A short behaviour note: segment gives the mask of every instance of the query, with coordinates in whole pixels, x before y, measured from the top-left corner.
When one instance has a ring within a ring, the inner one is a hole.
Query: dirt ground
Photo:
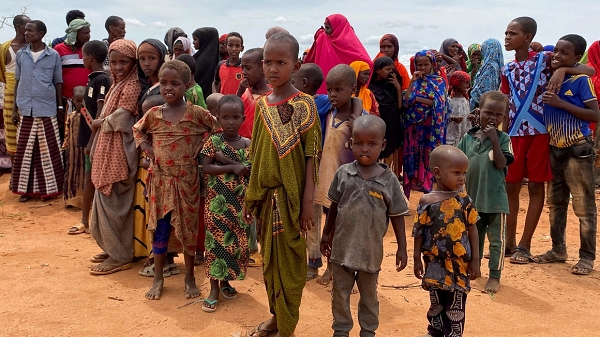
[[[67,235],[67,228],[79,222],[80,212],[64,208],[62,200],[18,202],[17,197],[8,191],[8,174],[0,178],[0,284],[2,304],[0,311],[3,323],[0,327],[0,336],[201,336],[234,337],[269,317],[268,306],[259,268],[250,268],[246,280],[232,283],[241,292],[236,300],[221,300],[217,312],[210,314],[201,311],[201,302],[178,308],[193,301],[184,299],[182,274],[167,278],[162,298],[158,301],[145,300],[144,295],[151,284],[151,278],[139,276],[143,261],[136,262],[132,269],[107,276],[89,275],[90,257],[100,251],[90,235]],[[600,329],[597,307],[600,296],[600,273],[596,270],[589,276],[574,276],[569,271],[578,256],[579,238],[578,221],[570,210],[568,222],[569,261],[564,264],[542,265],[513,265],[506,262],[500,292],[493,297],[482,292],[488,273],[487,263],[482,268],[483,277],[473,282],[467,305],[465,336],[597,336]],[[409,266],[398,274],[394,268],[394,237],[390,226],[385,242],[385,256],[379,281],[380,317],[378,336],[420,336],[425,333],[427,324],[428,294],[420,288],[412,272],[412,239],[408,238]],[[296,336],[331,336],[330,286],[322,286],[310,280],[304,292]],[[548,212],[545,208],[533,242],[532,254],[544,253],[550,246]],[[210,290],[202,267],[196,268],[196,278],[204,296]],[[356,325],[350,336],[358,336],[356,313],[358,295],[353,295],[351,303]],[[524,188],[521,197],[521,214],[527,205],[527,194]],[[412,217],[407,217],[406,237],[410,236]],[[411,208],[414,212],[419,195],[411,197]],[[389,286],[409,286],[397,290]],[[176,260],[183,269],[183,259]]]

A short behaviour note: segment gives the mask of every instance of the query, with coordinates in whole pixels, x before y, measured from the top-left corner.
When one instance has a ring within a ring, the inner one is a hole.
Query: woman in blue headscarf
[[[483,42],[481,47],[482,57],[482,63],[480,68],[475,77],[470,100],[471,110],[475,109],[478,106],[481,95],[488,91],[499,89],[501,81],[501,70],[504,64],[504,59],[502,51],[502,46],[500,42],[494,38],[490,38]]]

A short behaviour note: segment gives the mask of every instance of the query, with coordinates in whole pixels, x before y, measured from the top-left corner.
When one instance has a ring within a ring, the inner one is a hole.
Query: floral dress
[[[248,245],[248,240],[250,233],[250,227],[242,219],[242,208],[246,187],[248,183],[248,177],[240,176],[233,173],[227,173],[218,175],[206,175],[207,196],[205,204],[205,226],[206,230],[205,249],[205,270],[207,278],[228,281],[237,279],[244,280],[247,268],[249,252]],[[217,152],[221,152],[228,158],[245,165],[249,165],[248,157],[249,147],[236,150],[225,141],[222,134],[210,136],[200,154],[213,158]]]

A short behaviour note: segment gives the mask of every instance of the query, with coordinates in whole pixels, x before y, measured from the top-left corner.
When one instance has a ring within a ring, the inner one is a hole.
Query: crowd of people
[[[202,296],[194,278],[194,266],[202,265],[211,285],[201,309],[212,314],[222,299],[236,299],[237,291],[230,282],[244,280],[248,267],[262,267],[271,317],[248,332],[248,336],[294,336],[304,285],[313,279],[324,285],[332,283],[333,336],[347,336],[353,327],[350,294],[359,292],[358,315],[361,336],[374,336],[379,323],[377,281],[383,258],[383,239],[391,222],[396,238],[396,272],[405,269],[408,260],[405,224],[411,191],[424,192],[414,213],[414,273],[430,296],[427,336],[461,336],[464,330],[466,298],[485,258],[490,259],[486,292],[497,293],[506,256],[515,264],[566,262],[567,256],[565,233],[567,208],[570,202],[580,222],[579,262],[570,269],[574,275],[589,275],[593,271],[596,249],[595,169],[600,166],[593,137],[600,114],[595,93],[600,87],[600,44],[597,40],[588,48],[583,37],[569,33],[547,48],[533,41],[537,28],[534,18],[517,17],[506,27],[504,49],[514,53],[514,60],[504,65],[501,42],[493,38],[464,47],[456,39],[445,39],[439,50],[421,50],[412,57],[408,71],[398,60],[399,42],[393,34],[384,34],[379,43],[380,51],[372,60],[345,16],[330,14],[315,34],[313,46],[300,55],[298,41],[281,26],[268,29],[264,46],[245,50],[243,35],[237,32],[220,35],[214,27],[201,27],[188,36],[181,28],[169,28],[163,42],[150,37],[139,44],[127,39],[125,21],[116,15],[106,18],[107,38],[92,41],[90,25],[81,11],[73,10],[66,15],[66,35],[45,45],[46,24],[23,15],[14,16],[15,37],[0,46],[0,81],[3,87],[4,140],[0,165],[12,168],[10,187],[22,203],[36,197],[46,200],[63,195],[65,206],[82,209],[81,222],[68,229],[68,234],[91,234],[102,251],[92,257],[91,275],[105,275],[129,269],[135,259],[147,260],[138,274],[154,278],[146,299],[160,300],[166,277],[180,273],[174,257],[184,254],[186,299]],[[541,256],[531,256],[529,246],[547,199],[553,247]],[[530,193],[522,238],[516,242],[520,189],[526,184]]]

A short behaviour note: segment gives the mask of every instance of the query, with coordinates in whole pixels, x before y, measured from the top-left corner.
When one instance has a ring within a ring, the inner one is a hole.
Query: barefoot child
[[[580,227],[580,239],[579,262],[572,267],[571,272],[576,275],[588,275],[593,271],[596,249],[597,208],[595,198],[594,169],[594,143],[591,137],[590,122],[599,122],[600,114],[593,86],[589,77],[584,75],[567,75],[558,94],[548,91],[544,93],[543,100],[545,105],[544,118],[550,137],[550,161],[553,177],[548,186],[548,201],[552,249],[544,254],[533,258],[537,263],[563,262],[567,260],[567,250],[565,236],[567,221],[566,215],[571,193],[573,210],[579,219]],[[586,41],[579,35],[570,34],[560,38],[555,47],[551,65],[553,69],[564,67],[574,67],[585,51]]]
[[[239,85],[242,80],[242,71],[240,53],[244,50],[243,39],[241,35],[237,32],[232,32],[227,35],[226,42],[226,49],[229,56],[228,59],[220,61],[216,68],[215,76],[213,84],[213,93],[220,93],[224,95],[231,94],[235,94],[238,90]]]
[[[505,33],[505,50],[515,52],[515,60],[505,65],[502,70],[501,91],[510,98],[509,111],[503,123],[503,129],[511,138],[515,159],[506,178],[510,212],[507,218],[507,251],[515,253],[510,258],[510,263],[525,264],[531,262],[530,248],[532,239],[544,205],[545,183],[552,179],[550,164],[549,136],[543,118],[543,94],[546,90],[554,92],[563,82],[565,74],[583,74],[594,75],[594,69],[581,64],[573,67],[562,67],[555,70],[552,75],[551,62],[552,52],[537,53],[530,50],[530,44],[537,31],[537,22],[529,17],[519,17],[509,23]],[[516,246],[516,233],[519,208],[519,195],[524,177],[528,179],[529,203],[522,236],[520,242]]]
[[[478,214],[470,197],[465,193],[460,191],[464,186],[469,160],[459,149],[448,145],[441,145],[431,152],[430,166],[436,181],[435,190],[423,195],[419,202],[412,235],[414,239],[414,275],[421,280],[423,289],[428,290],[431,303],[427,316],[429,322],[428,335],[434,337],[462,336],[464,330],[466,301],[470,286],[470,281],[480,276],[479,261],[479,240],[476,225]]]
[[[353,122],[351,151],[356,160],[340,167],[335,174],[327,195],[331,202],[328,218],[321,242],[321,250],[324,255],[330,257],[329,261],[333,266],[333,276],[332,307],[334,336],[347,336],[354,325],[350,309],[350,294],[355,282],[361,295],[358,305],[358,320],[361,328],[360,336],[374,336],[379,323],[379,302],[377,298],[377,281],[383,257],[383,239],[387,231],[389,219],[392,224],[398,245],[396,255],[396,272],[403,270],[407,264],[407,259],[404,217],[408,212],[408,202],[403,193],[397,177],[386,165],[378,163],[379,154],[386,145],[385,136],[385,122],[379,117],[368,115],[359,117]],[[335,66],[328,75],[328,79],[336,68]]]
[[[243,103],[240,98],[235,95],[226,95],[219,100],[217,113],[219,123],[223,129],[222,133],[214,135],[208,138],[201,152],[203,156],[203,171],[207,178],[207,195],[205,204],[206,248],[204,264],[206,275],[210,280],[211,291],[209,296],[204,300],[202,310],[206,312],[214,312],[217,308],[220,293],[226,299],[233,299],[237,297],[237,291],[230,285],[229,281],[245,278],[249,255],[248,244],[248,239],[250,235],[250,226],[242,221],[242,209],[244,194],[250,174],[248,155],[250,140],[239,135],[238,131],[245,118]]]
[[[485,290],[489,293],[496,293],[500,285],[500,278],[504,264],[506,229],[506,215],[509,211],[505,185],[505,178],[507,167],[514,159],[508,135],[496,128],[503,120],[508,103],[507,97],[498,91],[490,91],[482,95],[480,102],[480,119],[482,127],[475,127],[468,131],[457,146],[465,153],[469,160],[469,169],[466,176],[466,184],[467,192],[472,198],[480,218],[477,222],[477,228],[479,239],[480,264],[484,249],[486,231],[488,236],[490,253],[489,262],[490,274]]]
[[[321,208],[329,209],[331,202],[326,195],[339,167],[355,160],[350,147],[352,124],[356,117],[368,114],[357,100],[353,100],[352,96],[356,89],[356,76],[354,71],[349,65],[341,64],[332,68],[327,76],[326,83],[329,101],[333,105],[324,118],[326,122],[325,126],[323,152],[319,170],[318,185],[315,189],[314,201],[316,205],[315,217],[322,218]],[[316,282],[326,286],[332,278],[332,266],[328,261],[326,270],[322,278]],[[320,256],[320,241],[317,235],[315,244],[316,254]],[[316,277],[318,270],[309,265],[309,271]],[[360,113],[356,113],[356,109],[360,109]]]
[[[450,97],[448,101],[450,107],[451,113],[447,123],[447,131],[446,144],[456,146],[462,137],[471,127],[471,123],[469,119],[470,109],[468,97],[468,93],[470,78],[466,72],[460,71],[455,71],[450,76],[449,80],[451,89]]]
[[[273,87],[273,93],[258,100],[250,153],[252,168],[249,185],[246,192],[244,218],[250,225],[253,214],[256,219],[263,258],[263,274],[272,317],[249,332],[249,336],[256,337],[277,331],[277,337],[289,337],[293,335],[299,318],[299,309],[306,278],[306,242],[300,232],[312,229],[314,218],[313,204],[314,188],[317,182],[318,166],[317,159],[321,149],[321,136],[319,119],[313,98],[298,91],[292,84],[292,74],[298,71],[300,64],[298,60],[299,46],[295,37],[285,33],[277,33],[268,39],[264,48],[263,70],[269,82]]]
[[[166,62],[159,71],[160,92],[167,103],[161,106],[150,109],[133,128],[136,144],[147,155],[146,160],[151,162],[148,172],[148,229],[153,237],[153,247],[155,274],[152,287],[146,294],[146,298],[153,300],[160,299],[164,281],[161,271],[164,266],[167,249],[171,252],[183,252],[186,270],[185,281],[186,299],[201,296],[194,277],[194,257],[196,250],[198,223],[198,210],[200,203],[198,166],[196,160],[202,138],[205,132],[213,132],[219,128],[215,119],[203,108],[187,104],[183,99],[185,91],[189,88],[191,73],[185,63],[176,60]]]

